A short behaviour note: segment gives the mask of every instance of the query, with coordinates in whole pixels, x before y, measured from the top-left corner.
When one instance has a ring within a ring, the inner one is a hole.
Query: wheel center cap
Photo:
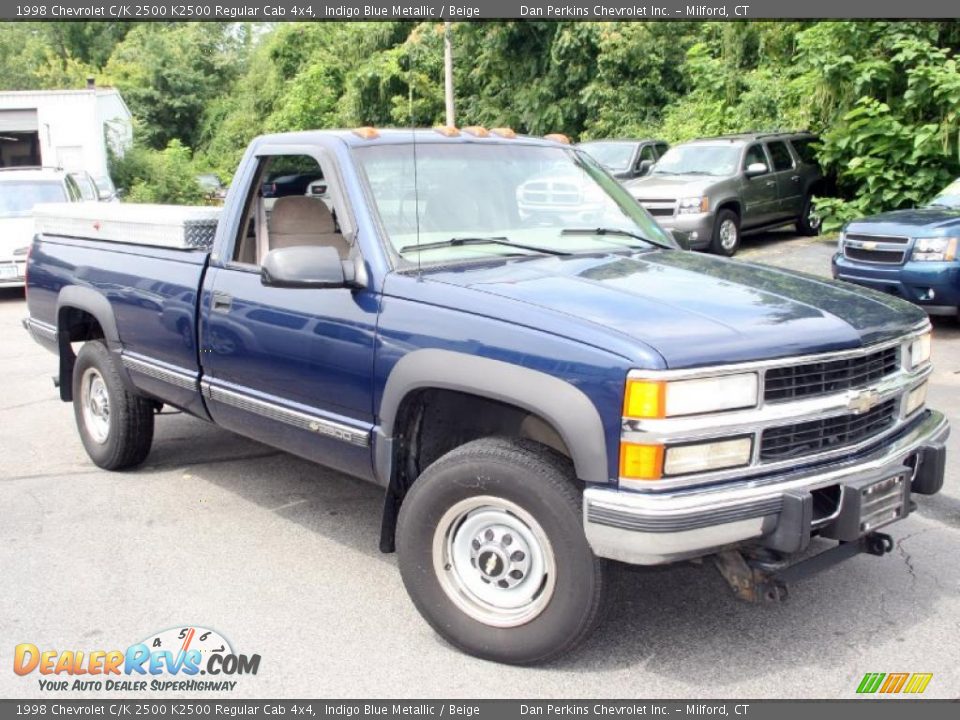
[[[502,556],[498,552],[488,549],[481,552],[478,556],[477,561],[480,571],[486,576],[492,578],[497,578],[501,576],[505,570],[506,564]]]

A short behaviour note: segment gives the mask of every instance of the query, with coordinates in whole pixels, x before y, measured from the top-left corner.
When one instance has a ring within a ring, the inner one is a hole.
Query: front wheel
[[[740,245],[740,218],[736,213],[725,208],[718,213],[715,221],[710,248],[712,252],[729,257],[736,253]]]
[[[580,495],[569,461],[546,447],[529,441],[488,438],[466,443],[435,462],[418,479],[401,506],[397,530],[397,548],[402,579],[416,607],[431,626],[450,643],[472,655],[513,665],[546,662],[573,649],[590,634],[596,623],[605,586],[605,563],[594,556],[583,533]]]
[[[119,470],[140,464],[148,455],[152,442],[154,427],[154,414],[151,402],[129,392],[120,377],[113,357],[101,341],[84,343],[78,354],[73,373],[73,401],[77,426],[84,447],[95,464],[104,469]]]

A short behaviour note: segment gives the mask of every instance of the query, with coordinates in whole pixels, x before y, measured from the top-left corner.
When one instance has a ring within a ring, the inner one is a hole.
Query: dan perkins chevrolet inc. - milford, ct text
[[[748,17],[750,5],[686,5],[681,8],[670,8],[657,5],[611,6],[596,4],[591,6],[585,5],[520,5],[519,12],[522,17],[544,17],[559,18],[582,17],[640,18],[659,17],[663,18],[678,17]]]

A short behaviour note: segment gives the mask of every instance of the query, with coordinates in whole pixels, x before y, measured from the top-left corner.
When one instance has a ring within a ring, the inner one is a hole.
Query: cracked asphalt
[[[919,510],[892,528],[897,550],[884,558],[862,556],[791,587],[787,603],[754,607],[735,600],[709,562],[656,569],[615,568],[613,593],[600,629],[579,652],[547,667],[519,669],[476,660],[449,648],[419,617],[404,593],[394,557],[377,551],[381,494],[375,488],[181,415],[160,417],[152,454],[143,468],[122,474],[99,471],[88,461],[75,431],[72,410],[58,400],[51,381],[56,359],[31,341],[18,323],[26,310],[21,292],[0,290],[0,368],[3,378],[0,414],[0,698],[41,696],[36,673],[22,678],[11,671],[14,645],[27,642],[51,649],[119,650],[167,628],[195,625],[218,630],[238,652],[262,656],[258,674],[239,678],[231,697],[438,697],[851,698],[864,672],[933,672],[925,697],[960,697],[960,510],[959,433],[950,439],[950,463],[943,493],[919,500]],[[960,326],[953,320],[935,320],[934,360],[937,365],[928,400],[960,426]],[[771,233],[744,241],[743,259],[828,274],[830,243]]]

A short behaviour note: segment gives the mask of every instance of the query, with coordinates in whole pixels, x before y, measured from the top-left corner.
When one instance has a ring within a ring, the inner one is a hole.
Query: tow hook
[[[884,533],[872,532],[853,542],[840,542],[833,547],[790,565],[788,557],[768,552],[758,555],[747,556],[736,550],[723,551],[713,556],[715,564],[737,598],[754,603],[786,601],[788,594],[788,585],[829,568],[851,557],[863,553],[880,557],[894,550],[894,538]]]

